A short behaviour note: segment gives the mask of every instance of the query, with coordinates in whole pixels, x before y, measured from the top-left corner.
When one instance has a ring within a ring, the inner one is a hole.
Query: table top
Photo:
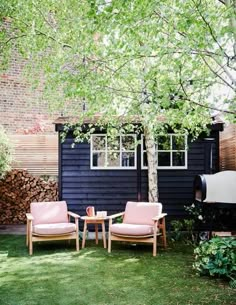
[[[104,220],[109,219],[109,216],[82,216],[81,219],[84,220]]]

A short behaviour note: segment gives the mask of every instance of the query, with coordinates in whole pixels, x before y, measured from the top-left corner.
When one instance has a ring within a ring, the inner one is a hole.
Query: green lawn
[[[196,276],[191,267],[193,261],[192,248],[176,246],[164,251],[159,249],[157,258],[152,257],[150,246],[137,246],[116,244],[111,254],[101,247],[101,243],[96,247],[92,241],[88,243],[86,248],[78,253],[74,252],[74,245],[69,246],[64,242],[60,242],[36,244],[34,248],[34,255],[30,257],[25,246],[24,236],[18,236],[0,235],[0,305],[7,305],[121,305],[185,305],[190,304],[203,305],[236,305],[236,291],[228,287],[227,283],[220,281]]]

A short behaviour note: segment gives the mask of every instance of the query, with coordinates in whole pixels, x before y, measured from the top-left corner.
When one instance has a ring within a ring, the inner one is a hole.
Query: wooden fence
[[[18,169],[27,169],[29,173],[39,176],[45,175],[52,176],[58,176],[58,135],[33,135],[10,135],[10,138],[13,144],[14,148],[14,161],[12,167]]]
[[[236,170],[236,124],[231,124],[227,126],[226,126],[224,130],[220,135],[220,169],[223,170]]]

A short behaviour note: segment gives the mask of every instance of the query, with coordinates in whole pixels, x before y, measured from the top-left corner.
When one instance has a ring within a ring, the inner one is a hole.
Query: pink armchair
[[[157,238],[160,238],[164,247],[166,248],[166,236],[165,219],[166,213],[162,213],[162,203],[135,202],[127,202],[125,210],[126,211],[110,216],[109,219],[108,251],[110,254],[112,241],[122,241],[136,243],[148,243],[153,244],[153,256],[156,256]],[[123,216],[123,222],[113,224],[112,221],[119,216]]]
[[[78,224],[80,216],[67,210],[67,205],[65,201],[56,201],[54,202],[35,202],[31,203],[31,213],[26,213],[27,221],[27,229],[26,244],[29,248],[29,254],[32,255],[33,253],[33,242],[41,241],[60,240],[67,240],[76,239],[76,251],[79,251],[79,229]],[[73,217],[75,219],[75,223],[70,223],[70,217]]]

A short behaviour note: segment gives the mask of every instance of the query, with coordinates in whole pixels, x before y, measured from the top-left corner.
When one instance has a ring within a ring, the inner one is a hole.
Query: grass
[[[191,268],[193,260],[191,248],[176,246],[165,251],[159,249],[157,258],[152,257],[150,246],[138,246],[115,244],[112,253],[108,254],[101,244],[96,247],[92,241],[88,243],[86,248],[76,254],[73,243],[69,246],[65,242],[43,243],[34,245],[34,255],[30,257],[25,246],[25,236],[0,235],[0,305],[7,305],[142,305],[194,305],[219,305],[236,305],[236,291],[228,287],[227,283],[217,280],[196,276]]]

